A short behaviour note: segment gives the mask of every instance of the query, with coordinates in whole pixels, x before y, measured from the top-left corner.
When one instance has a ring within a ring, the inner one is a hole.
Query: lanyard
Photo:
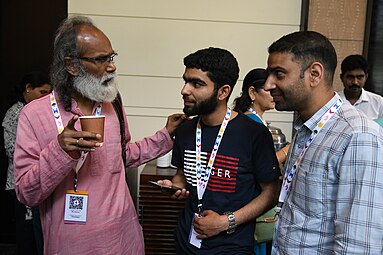
[[[198,205],[198,214],[202,213],[202,198],[206,189],[210,176],[218,149],[222,140],[225,131],[231,115],[231,110],[232,109],[228,108],[215,141],[206,169],[205,173],[202,177],[201,151],[202,143],[202,131],[200,121],[200,119],[198,120],[196,132],[196,171],[197,183]]]
[[[267,124],[262,117],[258,114],[257,113],[252,107],[249,107],[248,110],[259,118],[266,127],[267,125]]]
[[[278,216],[285,200],[288,192],[291,186],[293,177],[294,177],[296,172],[299,167],[302,160],[308,148],[312,143],[327,122],[337,111],[343,103],[342,99],[338,96],[337,100],[331,108],[324,114],[311,134],[305,145],[295,162],[290,170],[290,172],[286,171],[279,198],[279,201],[276,210]]]
[[[50,93],[50,98],[52,110],[55,120],[56,124],[59,134],[64,130],[64,128],[58,105],[55,98],[54,91],[52,91],[51,95]],[[80,169],[84,163],[88,154],[88,152],[83,152],[82,150],[81,155],[81,156],[75,167],[74,172],[75,170],[74,185],[74,191],[77,192],[78,174],[78,173]],[[101,104],[96,107],[95,114],[96,116],[100,116],[102,107],[102,105]]]

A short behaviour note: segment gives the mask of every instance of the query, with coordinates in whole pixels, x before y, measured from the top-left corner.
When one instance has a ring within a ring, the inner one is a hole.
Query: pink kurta
[[[15,187],[18,199],[25,204],[32,206],[39,205],[44,236],[44,255],[59,254],[93,254],[114,254],[144,254],[144,244],[142,230],[139,224],[135,208],[125,181],[124,169],[121,154],[120,132],[119,121],[111,103],[102,103],[102,114],[106,116],[105,125],[104,142],[103,146],[90,153],[79,173],[78,190],[89,192],[88,203],[87,220],[85,224],[70,224],[64,223],[64,207],[66,190],[73,189],[74,170],[77,160],[73,159],[59,146],[57,138],[58,133],[48,95],[26,105],[20,114],[18,126],[14,159],[15,165]],[[165,127],[152,136],[135,143],[128,143],[126,154],[128,167],[138,166],[166,153],[172,146],[172,141]],[[59,103],[60,113],[65,127],[74,114],[83,115],[73,100],[71,112],[65,111]],[[125,131],[127,142],[131,137],[126,124]],[[81,130],[79,121],[74,125],[77,130]]]

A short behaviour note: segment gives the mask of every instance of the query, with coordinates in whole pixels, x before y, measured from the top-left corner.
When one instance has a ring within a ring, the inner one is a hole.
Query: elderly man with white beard
[[[125,181],[125,168],[138,166],[164,154],[172,148],[172,134],[186,116],[179,114],[169,116],[165,127],[153,135],[135,143],[130,143],[130,135],[125,115],[123,113],[126,146],[122,148],[119,119],[111,102],[115,99],[118,92],[114,82],[116,67],[113,61],[116,55],[107,36],[86,17],[73,17],[66,20],[58,29],[54,44],[54,53],[51,71],[51,82],[55,89],[52,93],[25,106],[19,117],[14,161],[15,165],[15,187],[18,199],[31,207],[39,204],[44,238],[44,254],[144,254],[144,246],[143,235],[129,191]],[[102,145],[97,140],[101,134],[82,131],[78,119],[80,115],[105,115],[104,139]],[[126,151],[126,166],[122,157],[122,150]]]

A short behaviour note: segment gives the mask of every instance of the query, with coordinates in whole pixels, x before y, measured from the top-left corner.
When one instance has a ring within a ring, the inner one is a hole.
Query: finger
[[[205,239],[209,237],[205,234],[202,233],[198,235],[195,237],[198,239]]]
[[[74,115],[68,122],[66,128],[73,130],[75,130],[74,127],[75,124],[79,117],[78,115]]]

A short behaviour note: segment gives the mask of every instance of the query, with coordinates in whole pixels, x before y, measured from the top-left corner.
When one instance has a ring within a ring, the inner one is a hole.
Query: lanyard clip
[[[203,209],[202,204],[202,200],[198,200],[197,211],[198,215],[200,215],[202,213]]]
[[[283,202],[278,202],[278,203],[274,210],[275,212],[275,216],[274,216],[276,219],[279,218],[280,213],[283,205]]]
[[[75,173],[74,178],[74,183],[73,181],[74,188],[74,192],[78,193],[77,192],[77,187],[78,179],[78,175],[79,174]]]

